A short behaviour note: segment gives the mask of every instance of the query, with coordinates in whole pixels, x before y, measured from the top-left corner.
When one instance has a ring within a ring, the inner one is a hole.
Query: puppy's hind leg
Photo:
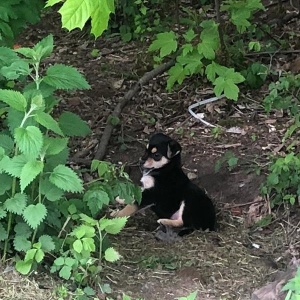
[[[157,222],[166,226],[178,227],[182,227],[184,225],[183,223],[182,216],[185,204],[183,200],[178,211],[172,215],[171,219],[159,219]]]

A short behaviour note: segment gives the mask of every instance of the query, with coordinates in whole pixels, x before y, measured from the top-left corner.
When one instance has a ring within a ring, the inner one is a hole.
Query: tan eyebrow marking
[[[155,147],[151,149],[151,153],[156,153],[157,152],[157,148]]]

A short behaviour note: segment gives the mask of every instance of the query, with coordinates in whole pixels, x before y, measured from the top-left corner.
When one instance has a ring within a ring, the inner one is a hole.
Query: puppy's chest
[[[155,184],[155,180],[153,176],[145,174],[144,174],[141,179],[140,182],[141,180],[143,190],[154,188]]]

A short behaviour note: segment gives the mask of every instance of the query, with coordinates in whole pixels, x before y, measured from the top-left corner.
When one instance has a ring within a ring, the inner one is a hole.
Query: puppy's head
[[[163,167],[169,163],[173,160],[176,160],[180,162],[180,157],[181,147],[178,142],[166,135],[161,133],[157,133],[152,136],[149,141],[149,144],[147,145],[145,153],[141,159],[141,164],[143,168],[148,169],[159,169]]]

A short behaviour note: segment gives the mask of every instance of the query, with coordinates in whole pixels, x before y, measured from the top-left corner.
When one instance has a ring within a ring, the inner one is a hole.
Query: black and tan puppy
[[[143,171],[143,175],[141,181],[143,186],[142,199],[140,204],[135,203],[128,205],[114,215],[117,216],[127,216],[131,215],[140,209],[151,205],[151,209],[155,212],[158,217],[158,223],[168,226],[175,227],[183,227],[193,229],[214,230],[216,221],[214,204],[204,191],[190,181],[181,168],[181,147],[178,142],[166,135],[161,133],[157,133],[151,137],[146,149],[145,153],[141,159],[141,166]]]

